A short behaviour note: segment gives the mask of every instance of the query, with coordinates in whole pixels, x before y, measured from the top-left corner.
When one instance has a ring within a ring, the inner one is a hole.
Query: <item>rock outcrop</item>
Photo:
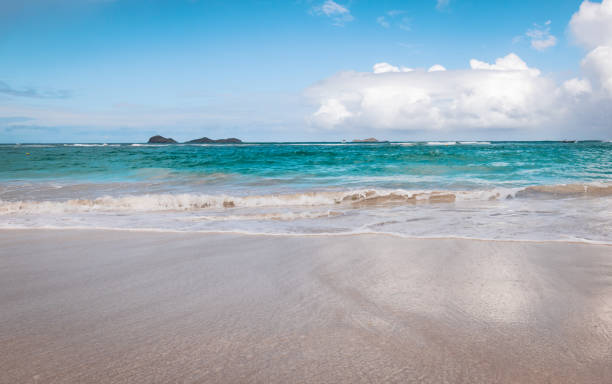
[[[149,144],[175,144],[177,143],[174,139],[170,138],[166,138],[160,135],[154,135],[156,136],[152,136],[148,141]]]
[[[372,138],[362,139],[355,139],[351,142],[356,143],[376,143],[380,141],[373,137]]]
[[[239,139],[235,138],[220,139],[216,140],[205,137],[198,139],[191,140],[184,143],[189,144],[240,144],[243,142]]]

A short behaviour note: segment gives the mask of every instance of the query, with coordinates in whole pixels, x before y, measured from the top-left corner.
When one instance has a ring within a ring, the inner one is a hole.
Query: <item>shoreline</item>
[[[0,367],[7,382],[108,383],[197,382],[373,382],[538,383],[598,383],[612,376],[612,254],[608,246],[579,243],[486,241],[451,239],[409,239],[383,235],[319,236],[315,237],[88,230],[24,230],[0,230]]]
[[[386,232],[364,232],[342,233],[274,233],[239,231],[207,230],[179,230],[159,228],[125,228],[103,227],[86,227],[68,226],[66,227],[30,227],[0,228],[0,233],[5,231],[97,231],[147,233],[192,234],[207,235],[227,235],[268,237],[329,237],[331,238],[349,236],[387,236],[401,239],[412,240],[460,240],[485,242],[530,243],[557,243],[594,245],[603,246],[612,246],[612,240],[608,241],[583,239],[501,239],[457,236],[419,236],[405,235],[400,233]]]

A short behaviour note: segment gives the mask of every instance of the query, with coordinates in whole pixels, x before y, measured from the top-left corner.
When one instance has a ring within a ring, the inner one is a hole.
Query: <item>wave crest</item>
[[[465,191],[418,191],[366,189],[362,190],[340,191],[305,192],[301,193],[240,196],[193,194],[151,194],[116,197],[107,196],[94,199],[75,199],[64,201],[0,201],[0,214],[33,213],[48,213],[105,211],[191,211],[212,208],[222,209],[227,208],[249,208],[268,207],[341,205],[358,208],[363,207],[425,203],[449,203],[468,200],[499,200],[517,197],[547,197],[558,198],[582,196],[591,197],[599,197],[612,196],[612,185],[593,185],[571,184],[569,185],[533,186],[524,188]]]

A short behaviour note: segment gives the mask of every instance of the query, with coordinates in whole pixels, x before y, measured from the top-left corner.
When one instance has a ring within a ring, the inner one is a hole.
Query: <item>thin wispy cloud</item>
[[[437,0],[436,7],[436,8],[438,11],[442,11],[447,10],[450,3],[450,0]]]
[[[385,15],[377,17],[376,22],[384,28],[389,29],[393,25],[397,26],[397,27],[406,31],[411,31],[410,21],[412,20],[408,17],[397,17],[407,12],[403,10],[391,10],[387,12],[386,11]]]
[[[17,97],[37,98],[52,99],[63,99],[71,97],[71,92],[64,90],[45,90],[28,87],[29,88],[15,88],[11,86],[4,82],[0,81],[0,95],[5,95]]]
[[[412,30],[411,29],[411,19],[408,17],[403,17],[399,23],[398,22],[398,27],[403,30],[408,31]]]
[[[387,16],[388,15],[392,17],[393,17],[397,16],[401,14],[403,14],[407,11],[401,10],[391,10],[387,12]]]
[[[0,127],[2,126],[11,125],[16,123],[20,123],[33,120],[33,119],[29,117],[19,116],[3,116],[1,117],[0,118]]]
[[[378,24],[385,28],[390,28],[390,24],[386,19],[384,16],[379,16],[376,20]]]
[[[347,7],[336,2],[332,0],[326,0],[323,4],[313,7],[312,12],[317,15],[327,17],[332,20],[333,25],[339,26],[343,26],[347,23],[355,20],[350,11]]]
[[[539,24],[534,24],[534,27],[528,30],[524,35],[530,39],[531,48],[541,51],[554,46],[557,44],[557,38],[550,33],[550,27],[551,21],[547,20],[543,26],[537,25]]]

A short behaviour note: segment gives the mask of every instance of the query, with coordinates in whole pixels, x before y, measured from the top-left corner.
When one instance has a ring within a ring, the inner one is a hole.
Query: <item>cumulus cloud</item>
[[[390,64],[385,62],[380,62],[382,63],[376,63],[373,67],[373,72],[374,74],[378,74],[392,72],[409,72],[414,70],[412,68],[404,67],[405,66],[400,67],[394,66]]]
[[[432,66],[428,69],[428,72],[445,71],[446,71],[446,68],[443,66],[439,64],[436,64]]]
[[[612,0],[604,0],[600,3],[585,1],[582,3],[578,11],[572,17],[569,24],[571,32],[578,43],[590,49],[600,46],[612,46]]]
[[[473,69],[496,70],[523,70],[530,71],[534,75],[540,75],[540,70],[533,68],[529,68],[527,65],[520,57],[513,53],[511,53],[506,56],[501,58],[496,59],[494,64],[490,64],[476,59],[470,59],[470,68]]]
[[[525,35],[530,38],[531,47],[539,51],[542,51],[546,49],[554,46],[557,44],[557,40],[555,36],[550,33],[550,25],[552,21],[548,20],[543,27],[537,24],[534,24],[534,28],[528,30]]]
[[[591,93],[592,89],[589,81],[585,79],[572,78],[572,79],[565,81],[562,86],[565,92],[570,95],[575,96]]]
[[[538,69],[531,67],[514,52],[490,62],[474,58],[469,63],[469,68],[447,70],[439,63],[427,69],[412,70],[385,62],[375,64],[372,72],[344,71],[309,87],[305,94],[314,106],[314,112],[308,120],[312,125],[332,129],[377,129],[410,132],[447,132],[478,131],[490,133],[496,130],[519,132],[519,137],[548,137],[565,133],[579,134],[585,137],[592,135],[610,135],[612,131],[612,41],[612,0],[604,0],[601,4],[585,1],[571,19],[570,31],[581,44],[590,50],[581,62],[582,76],[557,83]],[[552,46],[548,23],[541,34],[532,33],[532,45],[537,49]]]
[[[578,11],[572,17],[569,24],[571,32],[576,41],[586,48],[590,50],[582,61],[581,64],[584,74],[597,91],[607,96],[612,96],[612,0],[604,0],[600,3],[591,2],[587,0],[582,3]]]
[[[344,26],[348,22],[355,20],[349,9],[345,6],[339,4],[332,0],[327,0],[319,6],[314,7],[313,10],[315,14],[328,17],[332,20],[334,25],[339,26]]]
[[[346,107],[337,99],[331,98],[327,98],[317,111],[313,114],[313,120],[325,127],[332,127],[336,125],[341,123],[352,116],[352,113],[348,111]]]
[[[497,59],[493,64],[472,58],[469,69],[428,71],[418,70],[403,72],[400,67],[385,63],[376,64],[372,73],[348,71],[339,73],[309,88],[305,95],[318,106],[309,120],[312,125],[328,129],[349,129],[362,128],[400,131],[461,132],[466,130],[490,133],[495,130],[514,130],[524,136],[546,135],[552,132],[561,132],[580,123],[585,135],[590,128],[594,132],[605,131],[605,112],[602,108],[606,100],[595,98],[589,81],[584,79],[571,79],[559,85],[535,68],[531,68],[514,53]]]
[[[472,61],[473,69],[459,70],[447,70],[436,64],[427,71],[420,70],[401,73],[400,68],[386,63],[380,63],[374,67],[374,73],[342,72],[310,88],[306,94],[320,104],[311,121],[315,124],[328,128],[332,128],[344,125],[362,125],[376,128],[409,130],[426,128],[439,129],[449,129],[465,127],[476,128],[520,128],[541,123],[550,117],[544,112],[552,110],[549,95],[555,92],[555,86],[551,80],[539,76],[539,72],[530,68],[513,53],[491,64],[476,60]]]
[[[582,62],[582,67],[585,71],[587,76],[594,80],[594,83],[599,85],[601,90],[611,96],[612,96],[612,46],[598,46],[598,47],[589,52]]]

